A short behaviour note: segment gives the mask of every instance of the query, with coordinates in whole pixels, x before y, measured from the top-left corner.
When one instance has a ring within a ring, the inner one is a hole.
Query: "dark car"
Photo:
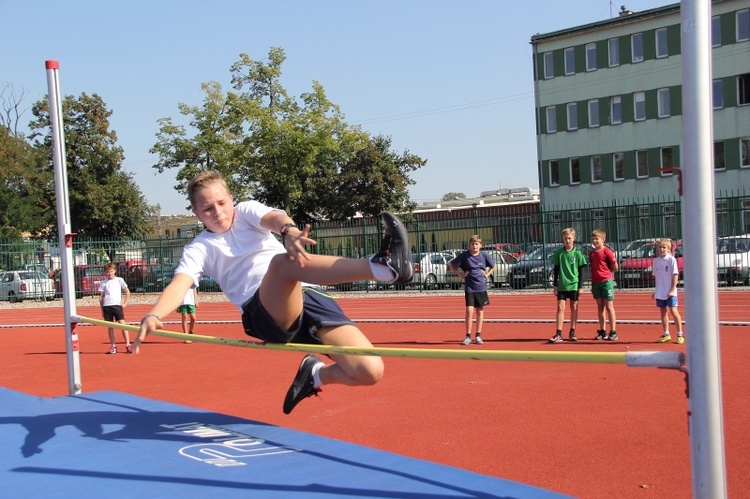
[[[554,267],[552,259],[556,250],[564,246],[560,243],[550,243],[552,244],[542,245],[530,253],[525,254],[516,264],[512,265],[508,273],[507,283],[514,289],[521,289],[531,285],[540,285],[552,287],[553,283],[553,273]],[[590,281],[590,270],[588,264],[588,258],[591,248],[591,244],[583,244],[575,243],[575,245],[582,253],[587,263],[583,268],[581,278],[584,284]]]
[[[618,286],[622,288],[629,287],[652,287],[656,284],[653,274],[653,265],[654,259],[658,256],[657,243],[652,242],[644,244],[619,264],[619,269],[616,273],[616,279]],[[672,254],[677,261],[681,281],[684,267],[682,245],[682,241],[672,241]]]

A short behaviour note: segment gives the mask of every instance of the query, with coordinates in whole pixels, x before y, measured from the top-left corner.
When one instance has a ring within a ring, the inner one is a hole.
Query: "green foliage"
[[[286,58],[281,48],[271,48],[266,61],[254,61],[243,53],[231,69],[233,91],[225,93],[218,83],[203,84],[205,95],[202,107],[179,104],[180,114],[190,117],[190,136],[184,126],[174,124],[170,117],[159,120],[160,129],[151,152],[160,156],[155,168],[160,172],[170,168],[179,168],[176,190],[184,192],[187,182],[198,172],[211,169],[221,171],[237,201],[253,197],[269,205],[283,208],[299,223],[320,219],[341,219],[359,213],[371,215],[386,209],[401,211],[409,208],[407,187],[414,182],[407,175],[425,164],[424,160],[407,152],[401,155],[390,152],[390,138],[371,138],[359,128],[347,124],[339,108],[328,99],[322,86],[317,82],[297,100],[289,96],[281,83],[281,67]]]
[[[441,198],[441,201],[449,201],[461,199],[466,199],[466,195],[464,193],[450,192],[446,194]]]
[[[121,170],[124,157],[122,148],[118,146],[116,133],[110,129],[109,117],[113,114],[97,94],[89,95],[83,93],[78,99],[67,95],[62,102],[69,201],[72,231],[83,237],[132,237],[141,236],[149,230],[145,219],[148,209],[146,201],[130,174]],[[45,171],[53,173],[52,152],[52,143],[48,105],[47,101],[38,101],[31,110],[36,119],[29,124],[34,132],[35,146],[42,151],[46,157]],[[49,199],[54,199],[54,192],[49,192]],[[50,224],[56,228],[56,223],[50,219]]]

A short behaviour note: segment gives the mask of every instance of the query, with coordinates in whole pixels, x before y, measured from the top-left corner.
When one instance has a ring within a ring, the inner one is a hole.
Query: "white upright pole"
[[[693,497],[718,499],[727,497],[723,430],[718,327],[718,287],[716,269],[716,230],[715,223],[713,163],[711,32],[711,0],[683,0],[681,7],[682,96],[682,178],[683,186],[682,219],[685,262],[689,262],[689,277],[685,281],[685,299],[686,323],[689,330],[687,345],[690,414],[689,418]]]
[[[61,280],[65,318],[66,348],[69,394],[80,394],[82,387],[80,371],[79,344],[76,328],[77,324],[71,321],[72,317],[76,316],[72,250],[74,233],[71,232],[70,213],[69,207],[64,132],[62,120],[62,105],[59,81],[59,61],[49,60],[46,64],[48,87],[49,113],[52,136],[53,159],[58,227],[59,246],[61,258]]]

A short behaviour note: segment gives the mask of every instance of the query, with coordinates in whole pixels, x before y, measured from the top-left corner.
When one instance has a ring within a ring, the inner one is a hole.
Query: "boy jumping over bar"
[[[166,287],[153,307],[142,319],[138,336],[134,343],[136,354],[149,332],[164,326],[160,320],[179,306],[188,289],[196,287],[203,273],[213,277],[231,302],[239,308],[246,334],[269,343],[305,343],[368,348],[373,346],[360,329],[343,312],[335,301],[325,293],[302,284],[327,285],[370,279],[396,284],[409,283],[413,273],[407,233],[400,220],[388,211],[381,214],[386,229],[380,249],[371,259],[351,259],[306,253],[305,245],[317,244],[309,237],[310,225],[300,229],[284,211],[271,208],[256,201],[239,202],[235,207],[225,180],[215,170],[200,173],[188,183],[187,192],[194,213],[206,229],[185,247],[171,283]],[[333,363],[325,364],[316,355],[308,354],[303,359],[283,404],[283,412],[288,415],[300,401],[318,393],[325,384],[342,384],[352,386],[374,385],[382,378],[384,370],[382,358],[375,356],[350,356],[330,354]],[[283,242],[279,242],[273,233],[281,234]]]

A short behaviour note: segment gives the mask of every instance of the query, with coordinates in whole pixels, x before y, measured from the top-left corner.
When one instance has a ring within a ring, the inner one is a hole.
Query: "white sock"
[[[312,371],[313,378],[314,384],[314,388],[318,388],[323,385],[323,384],[320,378],[320,374],[319,373],[320,369],[324,364],[323,362],[319,362],[313,366]]]
[[[683,332],[681,331],[680,330],[677,334],[678,337],[683,336]]]
[[[370,261],[370,266],[374,279],[385,282],[389,282],[393,281],[396,277],[395,272],[385,265],[377,263]]]

